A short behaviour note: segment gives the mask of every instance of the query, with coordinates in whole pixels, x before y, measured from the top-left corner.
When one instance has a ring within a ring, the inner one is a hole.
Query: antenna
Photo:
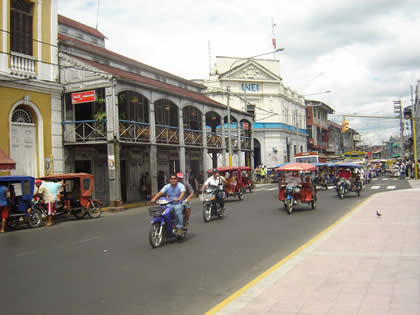
[[[96,30],[98,30],[99,15],[100,4],[100,0],[98,0],[97,15],[97,16]]]

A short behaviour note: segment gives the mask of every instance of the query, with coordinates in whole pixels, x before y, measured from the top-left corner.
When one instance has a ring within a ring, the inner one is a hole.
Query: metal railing
[[[62,122],[64,129],[64,143],[94,142],[106,140],[106,120],[99,122],[96,120],[85,120],[81,121],[66,121]]]
[[[169,126],[161,125],[156,125],[156,142],[158,143],[173,144],[179,144],[179,131],[178,127]]]
[[[207,142],[207,146],[210,147],[214,147],[221,148],[222,146],[222,139],[221,135],[220,135],[216,133],[211,132],[207,132],[206,134]]]
[[[148,123],[133,121],[123,120],[119,120],[119,124],[120,140],[129,142],[142,143],[150,143],[150,126]]]

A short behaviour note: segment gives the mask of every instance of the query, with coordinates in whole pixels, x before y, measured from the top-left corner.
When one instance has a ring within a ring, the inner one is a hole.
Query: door
[[[11,171],[11,175],[21,175],[37,177],[37,166],[38,158],[37,160],[36,139],[36,129],[35,124],[29,123],[16,123],[12,122],[11,127],[11,157],[16,163],[16,169]]]

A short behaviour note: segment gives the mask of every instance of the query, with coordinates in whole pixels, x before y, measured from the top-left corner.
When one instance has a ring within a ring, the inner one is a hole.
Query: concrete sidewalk
[[[375,194],[344,218],[274,266],[256,279],[210,310],[207,314],[283,314],[370,314],[420,314],[420,188]],[[379,217],[375,214],[378,209],[383,214]]]

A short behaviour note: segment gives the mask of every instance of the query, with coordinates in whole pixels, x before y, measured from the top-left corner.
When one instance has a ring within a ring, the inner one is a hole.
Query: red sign
[[[246,130],[249,130],[249,124],[245,122],[242,122],[242,128]]]
[[[76,93],[72,93],[72,104],[78,104],[83,103],[92,102],[96,101],[95,89],[90,91],[80,92]]]

